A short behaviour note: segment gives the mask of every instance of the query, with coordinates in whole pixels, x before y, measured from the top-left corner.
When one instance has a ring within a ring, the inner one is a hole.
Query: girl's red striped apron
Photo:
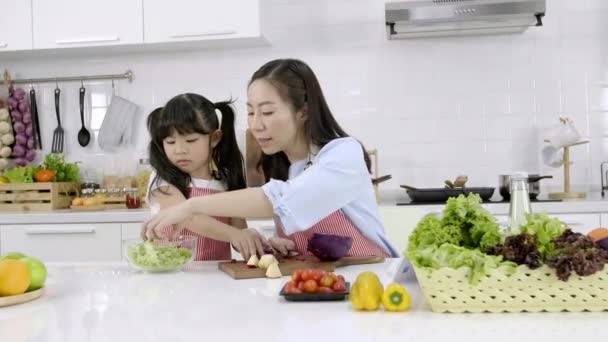
[[[294,233],[290,235],[285,234],[279,219],[275,217],[275,223],[277,227],[277,233],[279,237],[289,239],[295,243],[297,251],[303,255],[313,255],[307,249],[309,239],[316,233],[321,233],[338,235],[351,237],[353,241],[352,247],[348,252],[346,256],[368,256],[377,255],[391,257],[383,249],[364,236],[339,209],[325,218],[310,228],[304,231]]]
[[[196,253],[194,257],[194,261],[217,260],[231,260],[231,247],[230,243],[216,240],[198,234],[186,228],[180,232],[180,235],[187,237],[193,237],[197,238],[197,242]],[[189,197],[196,197],[205,196],[220,192],[219,190],[204,188],[190,187]],[[230,224],[230,218],[214,217],[216,219],[226,224]],[[170,231],[170,227],[168,227],[162,232],[167,235]]]

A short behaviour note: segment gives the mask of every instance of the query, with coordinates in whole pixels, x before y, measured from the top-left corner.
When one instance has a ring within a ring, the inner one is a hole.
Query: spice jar
[[[95,193],[95,189],[89,188],[85,188],[81,190],[81,197],[84,198],[90,198],[94,197]]]
[[[139,188],[126,188],[124,189],[126,196],[126,205],[128,209],[136,209],[141,208],[141,198],[139,195]]]

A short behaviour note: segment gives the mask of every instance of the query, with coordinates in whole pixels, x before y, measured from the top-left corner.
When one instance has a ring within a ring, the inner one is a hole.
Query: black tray
[[[415,190],[407,189],[407,192],[412,202],[443,203],[449,198],[453,197],[457,197],[462,194],[467,195],[470,193],[475,193],[479,195],[483,201],[488,201],[492,196],[495,190],[493,187],[468,187],[466,188],[457,188],[453,189],[449,188],[423,188]]]
[[[350,282],[345,282],[346,289],[344,292],[324,293],[312,293],[290,294],[286,294],[285,291],[286,283],[283,287],[280,292],[280,296],[284,296],[285,300],[290,301],[335,301],[344,300],[349,294],[350,286]]]

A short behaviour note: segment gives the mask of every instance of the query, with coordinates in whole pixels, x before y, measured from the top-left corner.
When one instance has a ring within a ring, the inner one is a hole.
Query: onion
[[[32,122],[32,118],[31,114],[27,113],[25,113],[22,118],[22,122],[25,124],[28,124]]]
[[[25,90],[21,88],[16,88],[15,90],[14,88],[13,97],[14,97],[21,100],[25,98],[25,94],[26,94]]]
[[[30,123],[26,125],[25,134],[28,137],[32,137],[33,135],[33,128],[31,124],[32,123]]]
[[[18,134],[15,136],[15,140],[18,145],[20,145],[25,146],[27,142],[27,137],[23,134]]]
[[[22,122],[15,122],[14,124],[14,128],[15,132],[20,133],[24,132],[26,127],[25,126]]]
[[[28,137],[26,144],[26,147],[31,150],[32,149],[34,149],[34,139],[32,137]]]
[[[26,150],[24,146],[20,145],[15,145],[13,149],[13,151],[17,157],[22,157],[26,154]]]
[[[11,116],[13,120],[13,122],[21,122],[23,117],[21,113],[17,110],[16,109],[12,111],[11,112]]]
[[[11,97],[10,96],[7,100],[7,104],[8,104],[10,109],[14,109],[17,108],[18,104],[18,100],[15,99]]]
[[[29,110],[28,105],[25,101],[20,101],[18,107],[18,108],[22,113],[27,111]]]
[[[32,161],[35,159],[36,154],[34,150],[29,150],[28,152],[27,150],[25,157],[27,160],[31,162]]]
[[[27,160],[22,158],[16,158],[14,162],[15,165],[20,166],[26,166],[27,164]]]

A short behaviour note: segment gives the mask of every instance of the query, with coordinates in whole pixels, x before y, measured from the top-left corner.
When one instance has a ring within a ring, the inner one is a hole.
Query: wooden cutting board
[[[297,269],[314,268],[321,269],[327,271],[334,271],[337,267],[364,264],[382,263],[386,259],[382,256],[367,256],[363,257],[345,257],[333,262],[321,262],[315,257],[300,257],[284,259],[279,262],[279,268],[283,276],[291,276],[292,272]],[[265,278],[266,269],[256,268],[249,268],[244,260],[235,262],[219,262],[218,268],[235,279]]]

